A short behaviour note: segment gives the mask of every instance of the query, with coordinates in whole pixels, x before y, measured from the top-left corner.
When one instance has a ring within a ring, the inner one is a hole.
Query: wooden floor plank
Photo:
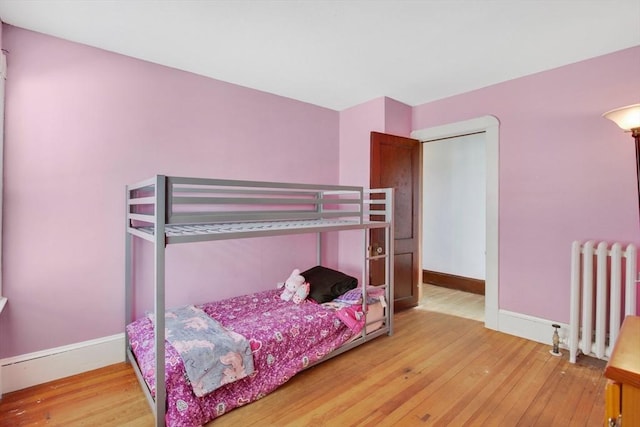
[[[496,390],[503,390],[509,377],[515,377],[520,373],[516,370],[522,367],[522,365],[512,365],[513,370],[509,371],[506,365],[500,365],[492,372],[488,369],[485,370],[486,378],[482,381],[477,381],[467,394],[468,400],[460,400],[452,410],[442,419],[452,425],[464,425],[470,421],[479,421],[483,408],[491,408],[495,406],[495,402],[500,402],[501,396],[495,393]],[[540,373],[540,363],[544,367],[545,363],[538,358],[534,358],[533,362],[525,366],[527,379],[531,379],[533,381],[524,381],[520,389],[525,395],[529,395],[533,392],[532,385]],[[521,352],[516,360],[525,361],[530,357],[532,352],[525,354]],[[495,370],[500,369],[503,373],[508,372],[507,375],[495,375]],[[516,356],[509,355],[510,360],[516,358]]]
[[[461,359],[482,353],[484,349],[471,330],[454,335],[455,339],[446,339],[449,345],[445,347],[437,345],[435,351],[423,348],[417,352],[413,352],[410,359],[405,362],[407,369],[394,379],[389,379],[388,383],[382,383],[371,392],[380,403],[374,412],[366,414],[368,422],[395,424],[407,412],[419,405],[425,395],[436,394],[441,387],[446,382],[465,366]]]
[[[135,426],[148,426],[154,422],[148,404],[142,405],[140,397],[145,398],[133,371],[129,365],[122,363],[104,368],[6,394],[0,400],[0,427],[52,425],[57,426],[105,425],[112,426],[130,425]]]
[[[602,425],[604,420],[604,404],[600,405],[599,402],[605,402],[605,385],[607,380],[604,376],[604,370],[598,370],[597,367],[591,370],[600,371],[600,376],[599,381],[591,378],[589,379],[597,384],[596,388],[590,387],[586,388],[591,392],[586,397],[591,397],[593,406],[592,407],[585,425]],[[604,386],[599,387],[600,383]]]
[[[404,413],[396,422],[404,424],[426,419],[434,423],[438,423],[460,403],[465,404],[468,391],[475,384],[483,382],[486,377],[483,372],[504,360],[499,355],[507,356],[504,351],[506,344],[496,348],[475,340],[473,350],[466,352],[457,352],[449,354],[444,361],[434,372],[438,375],[438,379],[422,390],[418,390],[416,394],[410,398],[410,402],[414,408]],[[456,396],[456,400],[442,398],[441,391],[447,389],[447,395]]]
[[[448,425],[455,414],[456,408],[467,406],[477,398],[477,394],[469,392],[469,388],[487,388],[490,379],[497,385],[504,384],[513,373],[519,359],[515,356],[522,351],[521,345],[526,347],[527,343],[523,341],[514,346],[505,342],[502,347],[486,350],[480,357],[469,361],[463,370],[442,387],[453,395],[459,396],[456,403],[441,398],[440,394],[434,394],[423,402],[422,406],[428,409],[434,425]],[[498,386],[495,390],[504,390]],[[492,392],[491,397],[496,394]],[[497,403],[502,400],[498,398]]]

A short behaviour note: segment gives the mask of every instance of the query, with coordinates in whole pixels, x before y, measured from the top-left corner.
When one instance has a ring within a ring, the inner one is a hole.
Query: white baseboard
[[[509,334],[552,346],[552,338],[554,330],[551,324],[556,324],[560,325],[559,332],[560,340],[561,344],[566,344],[568,339],[569,329],[569,325],[564,323],[552,321],[505,310],[499,310],[498,317],[498,331]]]
[[[7,358],[0,360],[0,370],[2,371],[0,379],[0,395],[50,381],[125,361],[125,353],[124,332],[115,335],[23,355]]]

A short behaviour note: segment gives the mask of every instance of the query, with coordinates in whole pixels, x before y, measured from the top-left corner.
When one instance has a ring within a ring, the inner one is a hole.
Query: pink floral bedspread
[[[196,397],[187,379],[183,363],[177,351],[165,341],[166,355],[167,411],[165,423],[169,426],[196,426],[201,425],[235,408],[260,399],[287,381],[310,364],[320,359],[350,339],[353,334],[336,315],[334,311],[308,300],[301,304],[281,300],[277,289],[266,291],[197,306],[227,328],[240,334],[249,339],[253,353],[255,370],[251,376],[226,385],[203,397]],[[127,326],[130,344],[147,383],[155,396],[154,361],[155,357],[153,324],[146,316]]]

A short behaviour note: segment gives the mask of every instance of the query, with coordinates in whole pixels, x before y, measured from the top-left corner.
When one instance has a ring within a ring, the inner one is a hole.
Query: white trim
[[[7,72],[7,67],[6,56],[4,52],[0,52],[0,316],[7,302],[6,297],[3,297],[2,288],[2,278],[3,274],[2,263],[2,241],[3,231],[2,226],[3,220],[2,216],[3,208],[3,170],[4,158],[3,154],[4,150],[4,124],[5,90],[5,83]],[[0,398],[2,397],[3,385],[3,380],[2,369],[0,365]],[[0,22],[0,33],[2,30]]]
[[[7,358],[0,360],[0,366],[2,373],[3,388],[0,392],[6,393],[24,388],[107,366],[125,361],[124,345],[124,332],[115,335],[23,355]]]
[[[505,333],[552,346],[552,338],[554,329],[551,325],[556,324],[560,326],[558,332],[560,336],[560,340],[566,347],[569,331],[569,325],[564,323],[549,320],[535,317],[519,313],[512,312],[505,310],[499,310],[499,319],[500,331]]]
[[[3,298],[2,287],[2,278],[3,274],[2,263],[2,243],[3,231],[2,227],[3,219],[3,192],[4,144],[4,122],[5,100],[5,82],[7,74],[7,67],[6,56],[4,52],[0,52],[0,298]],[[0,392],[2,389],[1,377],[0,378]],[[6,301],[0,307],[0,314],[2,310],[2,307]]]
[[[499,120],[494,116],[489,115],[463,121],[417,130],[416,130],[411,133],[411,137],[418,140],[423,141],[454,137],[459,135],[477,132],[482,132],[491,127],[499,128]]]
[[[491,115],[425,129],[413,131],[410,137],[423,141],[445,138],[477,132],[485,132],[486,140],[485,148],[486,152],[486,260],[485,293],[485,327],[499,331],[498,301],[499,279],[499,230],[498,225],[499,201],[499,122],[497,118]]]

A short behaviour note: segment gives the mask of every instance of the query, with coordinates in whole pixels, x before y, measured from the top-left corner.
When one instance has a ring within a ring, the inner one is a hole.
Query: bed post
[[[155,375],[156,383],[155,406],[155,426],[165,426],[166,399],[165,356],[165,240],[165,225],[166,189],[167,181],[165,176],[157,174],[155,186],[155,210],[154,215],[155,225],[154,240],[155,278],[154,297],[155,329]]]
[[[322,234],[323,233],[319,232],[315,234],[317,235],[316,242],[316,265],[322,265]],[[320,202],[316,207],[316,211],[320,213],[324,210],[324,205]],[[324,196],[324,192],[319,192],[315,195],[317,199],[322,199]]]
[[[393,188],[385,189],[387,202],[386,205],[385,220],[390,223],[390,226],[386,227],[385,236],[386,243],[385,252],[390,255],[386,258],[387,266],[386,270],[387,274],[386,280],[388,295],[388,305],[387,310],[389,310],[389,330],[388,335],[393,335],[394,301],[395,288],[394,277],[394,253],[395,255],[394,241],[395,237],[394,232],[395,223],[394,214],[394,193]]]
[[[364,226],[362,230],[363,234],[363,255],[361,283],[362,289],[362,309],[365,313],[367,309],[366,292],[367,286],[371,284],[369,280],[370,263],[371,263],[370,257],[371,253],[370,248],[370,237],[371,229]],[[360,193],[360,223],[363,224],[365,219],[364,204],[364,200],[365,194],[363,188]],[[372,200],[372,193],[368,191],[366,192],[368,203]],[[366,336],[367,330],[367,323],[366,321],[363,330],[363,336]],[[367,220],[372,219],[369,211],[367,214]],[[369,203],[366,208],[370,211],[372,208]]]
[[[370,237],[371,229],[364,226],[362,230],[363,234],[363,255],[361,283],[362,291],[362,309],[365,314],[367,310],[366,293],[367,286],[371,284],[369,281],[370,261]],[[363,188],[361,186],[359,194],[359,211],[360,215],[359,220],[360,225],[365,223],[365,207],[364,203],[365,193]],[[366,336],[367,330],[367,322],[365,322],[363,329],[363,336]],[[366,192],[368,202],[373,198],[370,191]],[[371,220],[370,211],[367,214],[367,220]],[[371,211],[371,205],[367,204],[367,210]]]
[[[371,229],[367,228],[363,228],[363,250],[364,252],[363,257],[361,283],[361,295],[362,301],[361,305],[363,312],[367,313],[367,286],[371,284],[369,281],[370,264],[371,262],[370,257],[371,253],[370,248],[370,237]],[[362,336],[365,337],[367,333],[367,322],[365,322],[362,333]],[[371,194],[369,193],[368,197],[371,198]]]
[[[133,235],[129,232],[130,222],[129,218],[130,208],[129,202],[130,198],[130,192],[128,184],[126,187],[126,195],[125,206],[126,210],[125,219],[126,222],[125,227],[125,325],[125,362],[130,362],[128,354],[128,350],[129,342],[126,327],[133,319],[132,307],[133,299],[133,284],[132,267],[133,263],[132,259],[133,255]]]

